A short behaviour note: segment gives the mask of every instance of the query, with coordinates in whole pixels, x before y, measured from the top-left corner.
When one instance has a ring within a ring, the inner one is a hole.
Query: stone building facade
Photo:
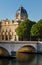
[[[19,23],[23,20],[27,18],[28,18],[28,16],[27,11],[23,8],[25,7],[20,6],[22,7],[18,7],[20,8],[16,11],[15,18],[14,20],[10,20],[6,19],[7,20],[1,20],[0,23],[0,40],[2,40],[7,41],[5,40],[10,41],[18,41],[19,39],[17,33],[16,35],[16,31],[15,31],[18,26]]]

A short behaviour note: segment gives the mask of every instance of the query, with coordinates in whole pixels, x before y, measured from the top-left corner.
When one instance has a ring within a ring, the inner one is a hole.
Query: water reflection
[[[9,60],[7,59],[0,59],[0,65],[8,65],[9,64]]]
[[[38,65],[42,65],[42,54],[38,54],[37,57],[37,61]]]
[[[34,54],[22,53],[17,53],[16,56],[16,60],[19,62],[27,62],[28,60],[28,63],[31,63],[34,59],[36,55]]]
[[[14,59],[11,60],[11,64],[14,65],[34,65],[35,64],[36,65],[37,62],[35,61],[37,61],[36,54],[30,54],[24,53],[26,54],[22,53],[18,53],[16,57],[16,60]]]
[[[7,59],[0,59],[0,65],[42,65],[42,54],[23,54],[25,55],[21,54],[19,57],[19,60],[18,57],[15,59],[9,59],[11,60]],[[25,59],[22,58],[23,56],[24,58]],[[19,54],[20,54],[20,53],[19,52]]]

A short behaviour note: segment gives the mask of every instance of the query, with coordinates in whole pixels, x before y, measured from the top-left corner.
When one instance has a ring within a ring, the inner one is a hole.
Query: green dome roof
[[[25,8],[21,6],[22,7],[18,7],[20,8],[16,11],[16,15],[19,14],[21,15],[22,16],[20,17],[25,16],[28,18],[28,16],[27,12]]]
[[[20,6],[22,7],[18,7],[20,8],[17,10],[17,14],[20,10],[21,15],[23,12],[23,14],[27,14],[26,8],[25,10],[24,7]]]

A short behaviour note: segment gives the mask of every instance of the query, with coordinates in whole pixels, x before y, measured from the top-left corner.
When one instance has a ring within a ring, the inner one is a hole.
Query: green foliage
[[[32,26],[35,22],[34,23],[31,21],[27,19],[23,21],[21,21],[21,22],[18,27],[17,26],[16,32],[18,36],[23,38],[24,39],[28,38],[30,35],[31,28]]]
[[[34,36],[42,36],[42,19],[40,19],[37,23],[32,26],[31,31],[31,35]]]

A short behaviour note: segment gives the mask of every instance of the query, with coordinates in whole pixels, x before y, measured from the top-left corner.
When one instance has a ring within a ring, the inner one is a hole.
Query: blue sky
[[[29,19],[35,21],[37,21],[42,18],[42,0],[0,0],[0,21],[2,19],[6,19],[7,18],[12,20],[13,19],[14,21],[14,18],[16,11],[21,5],[27,10],[28,16]]]

